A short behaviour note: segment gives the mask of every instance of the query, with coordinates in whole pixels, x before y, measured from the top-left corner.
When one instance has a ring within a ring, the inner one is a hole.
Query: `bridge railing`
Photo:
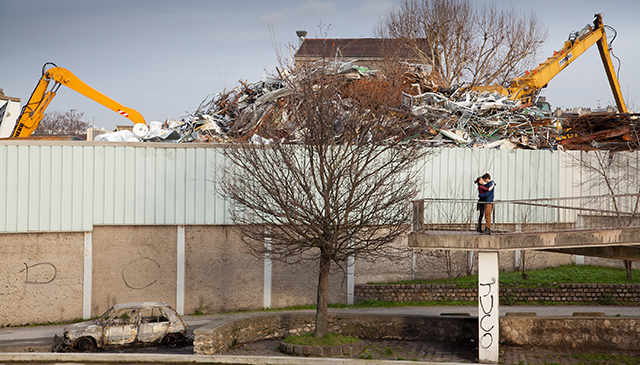
[[[622,195],[608,195],[556,198],[511,200],[496,201],[492,203],[492,233],[508,233],[605,229],[640,227],[640,194],[624,194]],[[486,203],[468,199],[454,199],[427,198],[413,201],[413,232],[444,231],[475,231],[478,223],[479,206]],[[483,219],[482,227],[486,226]]]

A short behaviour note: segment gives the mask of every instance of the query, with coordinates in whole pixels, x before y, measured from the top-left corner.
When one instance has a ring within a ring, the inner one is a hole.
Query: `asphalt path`
[[[52,345],[54,335],[62,336],[64,325],[40,325],[42,326],[18,327],[10,327],[0,328],[0,348],[32,348],[32,351],[44,351],[44,348]],[[640,317],[640,307],[606,306],[582,306],[569,305],[565,306],[500,306],[500,315],[504,317],[508,313],[520,312],[535,313],[539,317],[563,317],[572,316],[576,313],[603,313],[607,316],[627,316]],[[372,308],[346,309],[329,309],[329,314],[348,313],[370,314],[425,315],[437,316],[444,315],[461,315],[478,316],[478,306],[430,306],[424,307]],[[188,334],[193,334],[193,330],[199,327],[213,322],[222,324],[242,319],[273,314],[273,312],[255,312],[249,313],[222,314],[202,316],[182,316],[188,327]],[[303,311],[295,311],[295,313],[308,312],[313,313],[312,309]],[[284,311],[278,313],[294,313],[294,311]],[[184,350],[176,349],[179,353]],[[135,349],[139,351],[145,350]]]

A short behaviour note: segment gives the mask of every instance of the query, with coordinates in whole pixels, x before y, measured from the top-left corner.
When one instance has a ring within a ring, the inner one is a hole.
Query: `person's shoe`
[[[483,231],[481,225],[478,225],[476,229],[477,232],[482,233],[483,233]]]
[[[490,228],[485,228],[484,233],[486,235],[491,235],[491,231]]]

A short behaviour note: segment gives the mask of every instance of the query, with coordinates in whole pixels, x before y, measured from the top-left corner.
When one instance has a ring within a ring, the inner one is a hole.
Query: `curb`
[[[43,353],[1,353],[0,362],[55,362],[78,363],[94,362],[143,363],[163,363],[167,364],[174,363],[193,363],[254,365],[380,365],[420,364],[425,365],[469,365],[469,363],[420,362],[412,361],[382,360],[353,359],[345,358],[317,358],[293,357],[247,356],[205,355],[171,355],[149,354],[93,354],[89,353],[73,354]]]

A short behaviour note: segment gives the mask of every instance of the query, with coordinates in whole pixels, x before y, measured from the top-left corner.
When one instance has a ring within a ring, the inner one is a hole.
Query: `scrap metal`
[[[635,150],[640,149],[638,121],[640,115],[627,113],[623,114],[615,113],[593,113],[580,116],[572,120],[567,120],[565,133],[568,137],[561,140],[560,144],[566,149],[591,150],[599,149],[616,151],[625,150]]]
[[[591,114],[571,119],[552,117],[531,103],[522,104],[492,91],[474,91],[470,88],[443,88],[437,76],[429,65],[403,63],[402,92],[397,95],[398,102],[390,112],[394,126],[384,126],[392,138],[399,140],[418,140],[423,146],[513,149],[639,149],[640,145],[636,127],[638,116],[634,114]],[[179,119],[168,118],[164,123],[151,123],[149,133],[140,140],[146,141],[183,143],[188,142],[219,143],[271,143],[285,139],[290,142],[302,133],[290,120],[291,110],[296,105],[287,101],[292,92],[291,74],[278,70],[277,76],[264,76],[254,83],[242,82],[231,90],[207,95],[194,112]],[[343,77],[347,81],[341,96],[344,100],[357,97],[364,90],[367,95],[388,94],[389,86],[380,72],[356,65],[356,60],[346,62],[336,60],[315,62],[307,72]],[[102,140],[109,140],[109,135],[101,135]]]

